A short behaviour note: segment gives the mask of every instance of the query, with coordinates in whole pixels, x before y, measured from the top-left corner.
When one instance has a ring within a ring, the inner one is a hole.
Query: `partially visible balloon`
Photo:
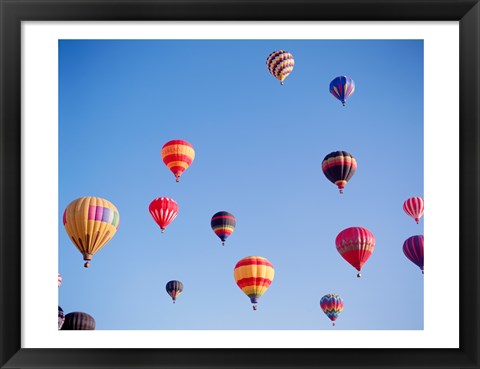
[[[64,323],[65,319],[65,315],[63,310],[59,305],[58,308],[58,329],[59,331],[62,327]]]
[[[66,231],[73,243],[82,254],[86,263],[83,265],[88,268],[93,255],[106,245],[115,234],[119,225],[119,214],[117,208],[110,202],[104,199],[96,197],[82,197],[73,201],[66,207],[63,217],[63,223]]]
[[[239,288],[249,297],[251,302],[253,305],[253,310],[257,309],[258,300],[269,287],[274,277],[274,267],[266,258],[258,256],[250,256],[242,259],[237,263],[234,269],[234,278]]]
[[[61,329],[62,330],[95,330],[96,323],[94,318],[90,315],[86,313],[82,312],[72,312],[65,315],[65,320]]]
[[[58,273],[58,287],[60,287],[62,283],[63,280],[61,275],[62,274]]]
[[[332,322],[332,325],[335,325],[334,321],[335,322],[339,315],[342,311],[344,306],[343,299],[337,294],[327,294],[322,297],[320,301],[320,306],[323,311]]]
[[[180,182],[180,177],[185,170],[190,166],[193,161],[195,156],[195,152],[193,146],[189,142],[182,140],[171,140],[165,144],[162,148],[161,153],[162,159],[165,164],[175,176],[176,182]]]
[[[340,76],[332,80],[330,84],[330,93],[336,98],[341,101],[342,105],[345,106],[346,104],[346,100],[351,97],[355,90],[355,85],[354,80],[347,76]]]
[[[334,151],[324,157],[322,164],[322,170],[327,179],[337,186],[341,194],[345,186],[355,173],[357,168],[357,164],[356,160],[353,155],[345,151]]]
[[[360,272],[364,264],[369,258],[374,251],[375,243],[374,235],[367,229],[362,227],[352,227],[345,229],[338,234],[335,241],[337,250],[344,259]],[[356,277],[362,277],[359,272]]]
[[[405,201],[403,205],[403,209],[407,215],[411,217],[415,220],[418,225],[419,221],[419,220],[422,216],[424,212],[424,200],[420,197],[411,197]]]
[[[266,61],[267,67],[269,71],[273,76],[279,80],[281,85],[283,85],[284,81],[292,71],[294,66],[294,59],[292,54],[284,50],[279,50],[273,52],[268,56]]]
[[[183,292],[183,287],[184,287],[182,282],[177,280],[172,280],[167,283],[165,288],[167,292],[171,297],[174,304],[176,302],[176,298]]]
[[[403,247],[403,251],[405,255],[409,260],[420,268],[423,275],[424,271],[424,235],[416,235],[411,237],[404,241]]]
[[[178,214],[178,205],[176,201],[171,198],[164,197],[160,197],[155,199],[150,203],[149,207],[149,211],[151,215],[160,228],[162,233],[164,233],[166,227],[175,219]]]
[[[224,245],[227,238],[231,235],[234,230],[236,226],[236,221],[235,217],[231,213],[224,211],[216,212],[211,219],[211,226],[215,234],[219,237],[222,242],[222,245]]]

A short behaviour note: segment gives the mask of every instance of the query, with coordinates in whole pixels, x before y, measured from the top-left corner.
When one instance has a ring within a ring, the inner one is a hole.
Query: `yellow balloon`
[[[273,280],[274,276],[274,267],[266,258],[259,256],[249,256],[240,260],[236,265],[234,269],[234,278],[238,286],[250,299],[254,310],[256,310],[256,305],[259,299],[269,287]]]
[[[82,197],[73,201],[66,207],[63,217],[63,223],[66,231],[73,243],[82,254],[86,262],[84,266],[89,268],[89,262],[92,258],[94,254],[109,242],[116,232],[119,224],[119,214],[117,208],[110,202],[104,199],[96,197]]]

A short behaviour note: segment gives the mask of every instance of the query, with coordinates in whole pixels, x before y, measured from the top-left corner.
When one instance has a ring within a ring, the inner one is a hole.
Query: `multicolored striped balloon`
[[[176,302],[176,298],[183,292],[184,287],[182,282],[177,280],[172,280],[167,283],[165,288],[167,292],[171,297],[174,304]]]
[[[60,273],[58,273],[58,287],[60,287],[62,283],[63,279]]]
[[[322,170],[327,179],[337,186],[341,195],[345,186],[355,173],[357,168],[357,164],[356,160],[353,155],[345,151],[335,151],[325,156],[322,162]]]
[[[160,228],[162,233],[164,233],[166,227],[175,219],[178,214],[178,205],[176,201],[171,198],[164,197],[160,197],[155,199],[150,203],[149,207],[149,211],[151,215]]]
[[[231,235],[234,230],[236,226],[236,221],[235,217],[230,213],[225,211],[221,211],[214,214],[211,220],[211,226],[214,232],[221,240],[223,246],[227,238]]]
[[[345,229],[338,234],[335,241],[337,250],[344,259],[360,272],[364,264],[370,257],[374,250],[375,244],[375,239],[373,234],[368,229],[361,227],[351,227],[346,229]],[[359,272],[356,277],[362,277]]]
[[[193,146],[189,142],[182,140],[171,140],[162,147],[161,154],[163,161],[176,177],[176,182],[179,182],[180,177],[185,170],[190,166],[193,161],[195,156],[195,152]]]
[[[65,319],[65,315],[63,310],[59,305],[58,308],[58,329],[59,331],[62,327],[64,323]]]
[[[355,85],[354,80],[347,76],[339,76],[330,82],[330,93],[336,98],[341,101],[342,105],[345,106],[346,104],[346,100],[351,97],[355,90]]]
[[[265,292],[269,287],[274,277],[274,267],[266,258],[258,256],[249,256],[240,260],[236,265],[234,269],[234,278],[239,288],[249,297],[251,302],[253,305],[253,310],[257,309],[258,300]]]
[[[72,312],[65,315],[65,320],[61,329],[62,330],[95,330],[96,324],[95,319],[90,315],[86,313],[82,312]]]
[[[409,260],[420,268],[423,275],[424,271],[424,235],[416,235],[411,237],[404,241],[403,247],[403,251],[405,255]]]
[[[335,326],[335,322],[341,312],[342,312],[344,305],[343,299],[337,294],[327,294],[322,297],[320,301],[320,306],[323,311],[332,322],[332,325]]]
[[[424,212],[424,200],[420,197],[411,197],[405,201],[403,205],[403,209],[407,215],[411,217],[415,220],[418,225],[419,221],[419,220],[422,216]]]
[[[273,52],[268,56],[266,61],[267,67],[269,71],[273,76],[279,80],[281,85],[283,85],[284,81],[292,71],[294,66],[294,59],[292,54],[284,50],[279,50]]]
[[[66,231],[73,243],[82,254],[86,263],[83,265],[88,268],[93,255],[106,245],[115,234],[119,225],[119,214],[117,208],[110,202],[104,199],[96,197],[82,197],[73,201],[66,207],[63,217],[63,223]]]

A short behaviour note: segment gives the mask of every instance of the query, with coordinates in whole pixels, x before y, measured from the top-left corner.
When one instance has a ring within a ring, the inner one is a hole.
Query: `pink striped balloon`
[[[160,197],[155,199],[150,203],[149,207],[149,211],[155,221],[161,229],[162,233],[164,233],[165,229],[176,217],[178,213],[178,205],[176,201],[170,198],[164,197]]]
[[[403,205],[403,209],[407,215],[411,217],[415,220],[418,225],[419,221],[419,220],[422,216],[424,212],[424,200],[420,197],[411,197],[405,201]]]
[[[58,273],[58,287],[60,287],[62,283],[62,277],[60,273]]]

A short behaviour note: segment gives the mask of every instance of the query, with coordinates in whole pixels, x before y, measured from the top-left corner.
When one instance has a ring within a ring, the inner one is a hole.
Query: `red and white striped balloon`
[[[60,273],[58,273],[58,287],[60,287],[62,283],[62,277]]]
[[[171,198],[164,197],[160,197],[155,199],[151,202],[149,206],[149,210],[152,216],[156,223],[160,226],[162,233],[164,233],[165,229],[176,217],[178,213],[178,205],[176,201]]]
[[[420,197],[411,197],[404,202],[403,207],[405,213],[411,217],[418,223],[424,212],[424,200]]]

